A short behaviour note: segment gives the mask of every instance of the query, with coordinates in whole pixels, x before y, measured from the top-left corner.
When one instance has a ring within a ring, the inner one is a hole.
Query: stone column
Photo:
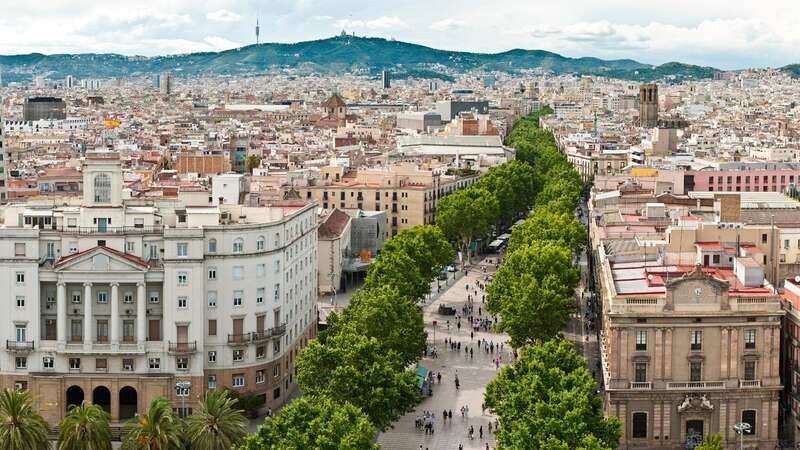
[[[144,281],[137,283],[137,341],[143,344],[146,340],[146,286]]]
[[[67,311],[66,300],[66,283],[59,281],[57,285],[57,345],[60,347],[66,345]]]
[[[92,297],[92,283],[84,283],[84,337],[83,335],[84,346],[92,344],[92,311],[93,300]]]
[[[111,285],[111,302],[110,325],[110,341],[113,347],[119,345],[119,283],[113,282]]]

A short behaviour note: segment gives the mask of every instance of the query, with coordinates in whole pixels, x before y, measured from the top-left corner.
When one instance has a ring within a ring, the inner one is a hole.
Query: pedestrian
[[[474,333],[472,330],[470,333],[471,341],[474,337]]]
[[[267,417],[272,417],[273,414],[271,408],[268,408],[267,413]]]
[[[457,323],[457,330],[460,331],[461,325],[460,319]]]
[[[452,420],[452,410],[448,410],[448,418],[451,422]]]
[[[442,377],[441,372],[438,372],[437,375],[437,383],[440,384],[441,382]]]
[[[469,353],[470,353],[470,357],[472,360],[473,356],[473,350],[471,347]]]
[[[465,409],[463,405],[460,409],[460,413],[461,411],[462,418],[465,417]]]
[[[459,390],[460,386],[460,383],[457,377],[456,376],[455,382],[455,386],[456,390]]]
[[[490,421],[487,426],[488,432],[489,433],[493,432],[492,431],[492,422]]]
[[[469,406],[467,405],[465,405],[465,414],[468,418],[469,410]]]
[[[448,418],[447,411],[448,410],[443,410],[443,423],[446,422],[447,418]]]
[[[482,424],[479,428],[479,438],[482,439],[483,439],[483,429]]]
[[[457,347],[460,352],[461,347],[461,343],[460,340],[457,344]]]
[[[488,441],[485,445],[485,450],[490,450]]]
[[[458,450],[463,450],[463,444],[461,443],[459,443]]]
[[[472,426],[470,426],[468,433],[469,439],[472,440],[473,440],[474,434],[474,427]]]

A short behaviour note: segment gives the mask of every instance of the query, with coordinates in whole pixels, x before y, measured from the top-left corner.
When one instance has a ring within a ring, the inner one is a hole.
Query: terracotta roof
[[[76,260],[85,255],[89,254],[98,250],[98,249],[102,249],[114,255],[127,260],[137,265],[144,267],[148,267],[148,263],[138,257],[104,246],[96,246],[81,252],[78,252],[59,259],[54,265],[55,268],[62,266]]]
[[[346,103],[339,94],[334,94],[321,105],[325,108],[333,108],[346,107]]]
[[[344,230],[351,219],[349,215],[337,208],[335,208],[327,217],[325,221],[320,226],[318,230],[318,235],[320,239],[332,239],[341,236]]]

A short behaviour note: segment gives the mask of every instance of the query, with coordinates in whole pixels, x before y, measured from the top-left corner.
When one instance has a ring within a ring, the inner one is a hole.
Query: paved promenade
[[[457,450],[460,444],[466,449],[478,449],[495,448],[494,434],[488,432],[488,423],[494,424],[495,417],[481,412],[484,388],[497,373],[493,360],[501,355],[504,366],[511,358],[509,345],[505,344],[502,353],[497,347],[492,354],[477,346],[477,340],[493,342],[496,346],[507,341],[507,334],[478,331],[471,339],[467,316],[463,316],[461,330],[457,329],[454,316],[439,315],[437,311],[440,304],[455,307],[461,316],[461,309],[467,302],[467,284],[470,288],[469,294],[476,298],[473,303],[474,314],[478,316],[478,307],[487,318],[481,299],[482,291],[475,293],[476,281],[483,282],[484,276],[495,273],[494,264],[488,264],[485,258],[480,266],[473,265],[468,274],[448,283],[449,287],[442,285],[441,293],[437,294],[434,282],[433,297],[423,308],[424,319],[431,344],[435,344],[438,351],[438,358],[425,357],[419,364],[434,372],[442,372],[442,383],[434,385],[433,395],[422,401],[413,412],[406,414],[394,424],[394,428],[380,434],[378,442],[383,448],[391,450],[419,450],[421,444],[423,449],[435,450]],[[415,427],[415,418],[421,415],[424,411],[431,411],[435,416],[434,434],[430,435]],[[444,344],[445,339],[461,343],[461,350],[452,350]],[[453,416],[451,421],[443,421],[444,409],[452,410]],[[470,409],[467,417],[462,417],[460,410],[461,406],[466,406]],[[474,427],[474,439],[468,439],[468,430],[470,426]],[[461,388],[456,390],[454,380],[457,372]],[[465,356],[467,347],[473,350],[473,358]],[[434,341],[433,320],[437,322]],[[483,427],[483,439],[479,435],[479,428]],[[486,273],[482,272],[481,267],[486,267]],[[493,262],[497,259],[490,257]]]

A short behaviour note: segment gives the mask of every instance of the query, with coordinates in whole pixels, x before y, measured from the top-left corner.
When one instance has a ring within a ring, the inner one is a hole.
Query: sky
[[[752,67],[774,67],[800,62],[800,0],[546,0],[207,0],[141,0],[112,2],[92,0],[45,0],[41,1],[4,1],[0,9],[0,54],[51,53],[115,53],[150,56],[201,51],[217,51],[255,43],[255,21],[259,18],[262,42],[293,42],[330,37],[344,30],[362,36],[385,37],[444,49],[480,52],[498,52],[516,48],[548,50],[572,57],[593,56],[607,59],[628,58],[653,64],[675,61],[732,69]]]

